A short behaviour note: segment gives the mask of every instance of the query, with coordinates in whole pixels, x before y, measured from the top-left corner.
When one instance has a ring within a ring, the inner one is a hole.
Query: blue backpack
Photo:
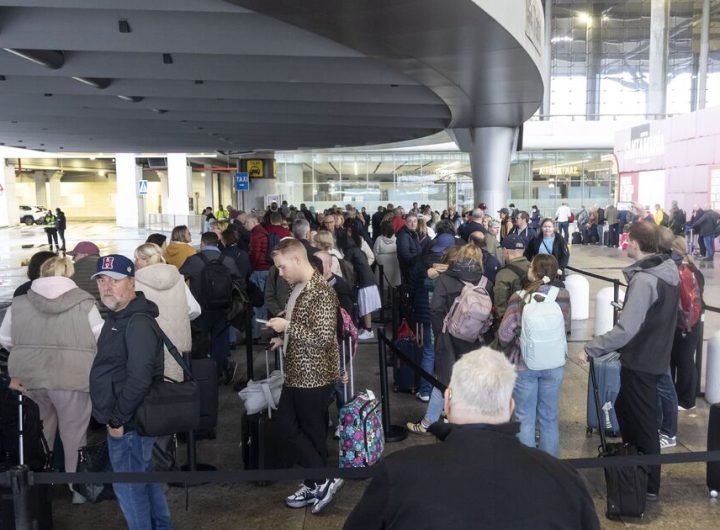
[[[567,353],[567,343],[564,316],[560,307],[555,300],[559,292],[559,288],[552,286],[547,294],[535,293],[529,295],[523,290],[518,293],[525,302],[522,313],[522,319],[520,339],[520,346],[523,359],[528,368],[532,370],[543,370],[557,368],[565,365]],[[536,297],[543,297],[537,301]]]

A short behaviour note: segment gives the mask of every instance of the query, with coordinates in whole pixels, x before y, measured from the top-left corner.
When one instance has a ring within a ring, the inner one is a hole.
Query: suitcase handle
[[[601,409],[599,393],[595,369],[595,361],[593,357],[590,357],[589,365],[589,369],[591,380],[593,387],[593,394],[597,417],[598,419],[598,428],[600,436],[602,451],[607,453],[607,445],[605,435],[605,429],[602,421],[603,415],[601,415]]]

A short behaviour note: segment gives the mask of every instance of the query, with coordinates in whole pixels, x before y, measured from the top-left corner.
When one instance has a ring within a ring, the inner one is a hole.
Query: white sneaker
[[[72,503],[74,505],[78,505],[87,503],[87,499],[81,494],[78,492],[73,490]]]
[[[662,433],[659,435],[660,447],[661,449],[665,449],[669,448],[676,447],[677,443],[676,436],[669,436]]]
[[[364,329],[358,335],[358,340],[371,340],[375,339],[375,335],[373,331]]]
[[[311,488],[302,483],[300,488],[294,493],[286,498],[286,503],[288,507],[295,508],[302,508],[309,505],[315,504],[317,500],[317,496],[319,489],[317,486],[315,488]]]
[[[340,478],[333,479],[327,480],[324,483],[317,486],[317,500],[310,511],[314,514],[318,514],[327,506],[331,503],[335,495],[344,485],[344,480]]]
[[[415,395],[417,399],[418,399],[421,401],[426,403],[430,401],[430,397],[431,396],[422,394],[419,392],[418,391]]]

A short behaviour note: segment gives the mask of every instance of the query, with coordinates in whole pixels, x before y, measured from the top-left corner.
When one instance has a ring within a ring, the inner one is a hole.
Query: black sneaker
[[[325,480],[325,482],[317,486],[317,500],[313,506],[311,512],[314,514],[318,514],[327,506],[332,502],[336,493],[341,489],[344,484],[344,479],[339,478]]]
[[[288,507],[295,508],[302,508],[316,503],[318,499],[317,494],[319,487],[311,488],[304,484],[303,483],[296,492],[286,498],[286,503]]]

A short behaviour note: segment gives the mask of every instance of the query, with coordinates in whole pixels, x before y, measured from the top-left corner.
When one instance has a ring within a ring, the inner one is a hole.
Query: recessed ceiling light
[[[160,114],[164,114],[168,112],[167,109],[150,109],[154,112]]]
[[[43,93],[44,97],[51,97],[54,95],[51,93],[44,93],[44,95]]]
[[[73,76],[72,79],[84,84],[91,86],[98,89],[105,89],[111,85],[111,79],[103,78],[90,78]]]
[[[204,81],[199,79],[195,80],[194,79],[194,84],[199,85],[205,84],[204,83]]]
[[[134,103],[140,102],[145,98],[138,96],[133,96],[117,95],[118,98],[122,100]]]
[[[128,21],[125,19],[120,19],[118,22],[118,28],[120,33],[129,33],[131,32],[131,28]]]
[[[166,64],[173,64],[173,58],[171,54],[169,53],[163,53],[162,55],[163,63]]]
[[[0,81],[4,81],[6,80],[6,76],[4,75],[0,75]]]

